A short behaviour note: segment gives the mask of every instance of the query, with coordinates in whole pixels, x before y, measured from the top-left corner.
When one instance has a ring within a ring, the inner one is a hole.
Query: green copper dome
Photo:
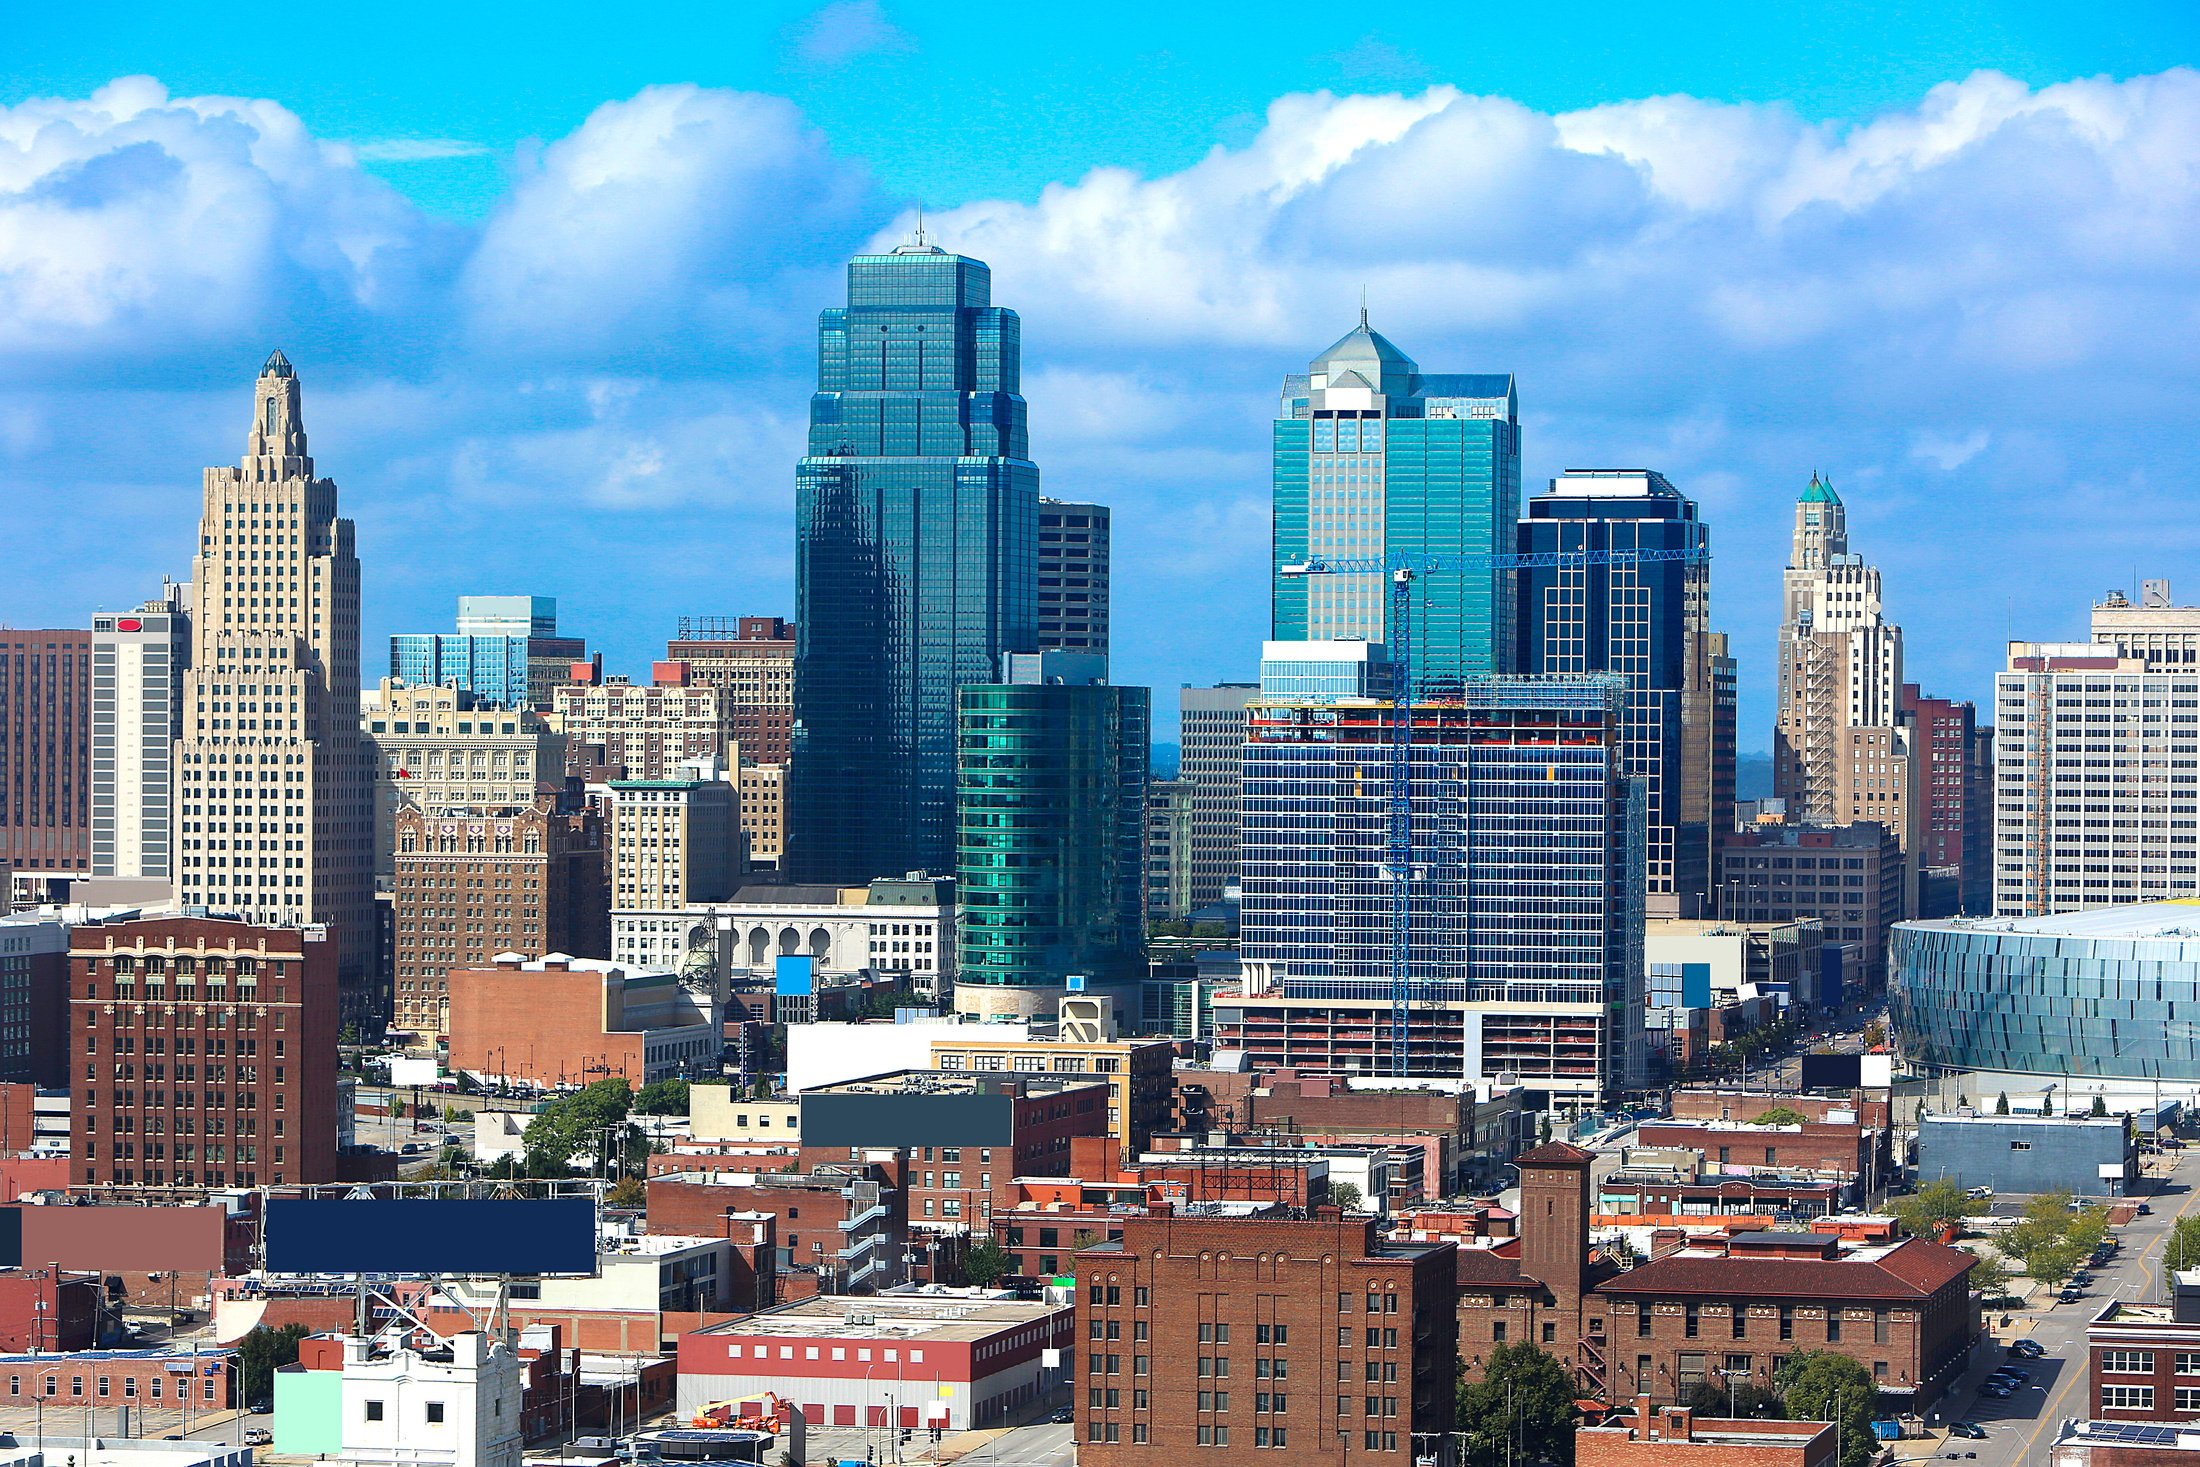
[[[1809,484],[1799,497],[1798,503],[1821,503],[1840,504],[1841,502],[1829,482],[1823,481],[1815,471]]]

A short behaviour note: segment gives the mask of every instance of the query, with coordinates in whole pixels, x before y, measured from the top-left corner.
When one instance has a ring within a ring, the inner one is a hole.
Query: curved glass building
[[[1902,922],[1892,928],[1889,952],[1891,1020],[1908,1059],[1933,1067],[2141,1081],[2200,1081],[2200,903],[2173,901],[2105,907],[2031,918],[1996,917]]]

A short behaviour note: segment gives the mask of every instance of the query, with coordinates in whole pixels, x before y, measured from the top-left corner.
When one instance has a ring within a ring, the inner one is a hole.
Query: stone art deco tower
[[[302,421],[299,380],[279,350],[269,357],[256,382],[248,444],[240,464],[205,469],[200,540],[191,578],[196,654],[184,681],[183,736],[176,745],[176,874],[179,900],[266,924],[320,926],[337,945],[344,1018],[370,1030],[387,1017],[372,918],[373,813],[371,775],[359,729],[359,573],[352,522],[337,517],[337,485],[316,476]]]

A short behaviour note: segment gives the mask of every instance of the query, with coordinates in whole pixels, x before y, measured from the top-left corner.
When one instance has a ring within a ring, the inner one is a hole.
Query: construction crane
[[[1415,869],[1414,830],[1411,797],[1411,755],[1414,657],[1411,630],[1412,587],[1417,577],[1463,566],[1464,559],[1394,555],[1384,558],[1314,559],[1278,567],[1283,576],[1383,574],[1390,580],[1390,605],[1384,633],[1394,684],[1388,728],[1388,769],[1383,870],[1390,885],[1388,967],[1391,1007],[1389,1070],[1396,1077],[1408,1076],[1408,1023],[1413,986],[1411,970],[1411,894]],[[1678,549],[1566,551],[1494,556],[1490,561],[1499,569],[1553,568],[1563,566],[1702,560],[1709,555],[1703,546]]]

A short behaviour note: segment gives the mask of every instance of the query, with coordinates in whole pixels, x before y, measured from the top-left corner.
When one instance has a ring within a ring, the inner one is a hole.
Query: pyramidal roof
[[[1396,372],[1415,373],[1418,369],[1416,363],[1392,343],[1371,329],[1364,308],[1359,324],[1313,360],[1310,370],[1315,373],[1327,373],[1333,377],[1347,370],[1358,370],[1371,382],[1379,381],[1386,365]]]
[[[1798,503],[1828,503],[1837,505],[1841,503],[1829,481],[1825,481],[1814,471],[1811,481],[1799,497]]]
[[[290,377],[294,375],[293,368],[279,348],[273,350],[263,365],[260,377]]]

